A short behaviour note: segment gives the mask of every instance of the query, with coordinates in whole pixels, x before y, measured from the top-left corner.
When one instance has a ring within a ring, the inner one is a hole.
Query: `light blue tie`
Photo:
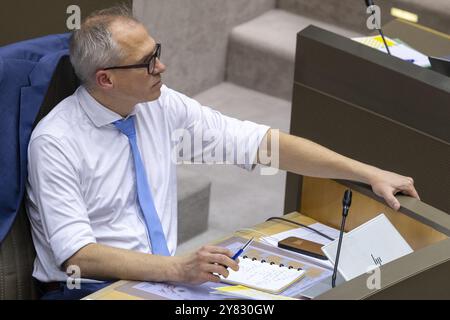
[[[128,137],[131,147],[134,160],[137,185],[137,190],[139,203],[144,216],[152,247],[153,254],[159,255],[170,256],[162,226],[156,210],[148,182],[144,166],[140,154],[137,143],[136,132],[135,130],[134,115],[126,119],[114,122],[115,127]]]

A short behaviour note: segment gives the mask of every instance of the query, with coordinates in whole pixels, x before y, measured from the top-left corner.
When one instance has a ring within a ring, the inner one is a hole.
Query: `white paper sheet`
[[[201,285],[184,285],[165,283],[142,282],[132,287],[135,289],[141,290],[149,293],[158,295],[165,298],[173,300],[202,300],[229,299],[233,297],[224,295],[220,296],[211,294],[211,290],[213,290],[217,287],[223,286],[223,283],[218,283],[208,282]]]
[[[338,269],[340,274],[348,281],[377,267],[385,264],[413,252],[413,250],[391,223],[383,213],[374,218],[344,235],[342,243]],[[334,263],[335,262],[338,239],[321,248],[322,250],[329,259]]]
[[[394,40],[387,37],[385,37],[387,43],[390,51],[392,55],[399,58],[403,60],[409,60],[413,63],[419,66],[427,68],[431,66],[428,57],[420,52],[412,48],[403,42]],[[380,36],[374,36],[370,37],[363,37],[353,38],[352,40],[356,41],[373,48],[383,52],[387,53],[384,43]]]

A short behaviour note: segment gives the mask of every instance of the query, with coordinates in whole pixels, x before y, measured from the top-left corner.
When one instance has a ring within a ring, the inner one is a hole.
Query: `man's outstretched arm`
[[[399,192],[419,199],[418,194],[414,187],[414,182],[412,178],[403,176],[368,165],[341,155],[309,140],[280,132],[279,135],[279,163],[278,168],[290,172],[307,176],[322,178],[350,180],[365,183],[371,185],[372,189],[378,196],[383,197],[389,206],[397,211],[400,207],[400,204],[394,195]],[[271,143],[272,134],[275,138],[278,135],[270,129],[262,142],[258,153],[258,163],[265,165],[261,160],[259,154],[268,154],[272,159],[275,155]]]

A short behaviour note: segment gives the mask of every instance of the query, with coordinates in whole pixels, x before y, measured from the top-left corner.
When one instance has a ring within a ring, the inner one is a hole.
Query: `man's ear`
[[[96,84],[101,88],[105,89],[109,89],[113,88],[113,77],[112,73],[105,70],[98,70],[95,75],[96,80]]]

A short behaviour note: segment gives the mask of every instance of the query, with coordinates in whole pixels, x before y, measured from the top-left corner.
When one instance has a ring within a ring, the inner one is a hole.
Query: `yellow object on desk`
[[[367,46],[377,49],[384,49],[385,47],[383,40],[381,36],[372,36],[370,37],[361,37],[353,38],[352,40],[359,42]],[[398,44],[395,41],[391,39],[386,37],[386,42],[389,48]]]
[[[261,291],[249,288],[241,285],[236,285],[238,286],[233,286],[217,287],[213,293],[219,294],[223,294],[229,296],[234,296],[238,298],[243,298],[257,300],[298,300],[298,299],[290,297],[280,295],[276,295]]]

